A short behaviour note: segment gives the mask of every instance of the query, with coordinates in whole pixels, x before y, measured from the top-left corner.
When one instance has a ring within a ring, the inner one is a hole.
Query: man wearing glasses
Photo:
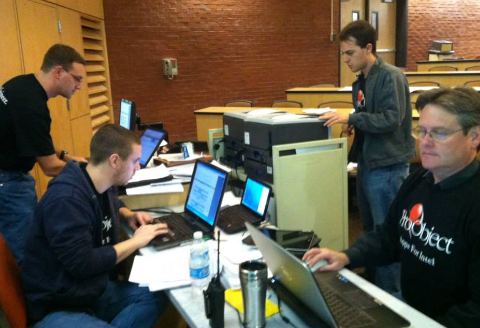
[[[23,261],[23,248],[26,230],[32,219],[35,206],[37,202],[34,179],[29,173],[37,161],[45,175],[52,177],[57,176],[63,168],[68,160],[86,161],[85,159],[73,156],[64,151],[55,149],[50,133],[51,119],[47,101],[51,98],[59,96],[70,99],[76,91],[81,89],[81,84],[86,75],[85,60],[77,51],[66,45],[56,44],[51,47],[45,55],[40,71],[36,74],[30,74],[18,76],[5,83],[0,90],[0,232],[4,237],[19,263]]]
[[[327,249],[315,249],[306,253],[304,260],[310,260],[310,266],[325,258],[328,262],[321,270],[338,270],[348,264],[352,268],[367,265],[379,266],[401,261],[401,287],[404,300],[417,309],[448,327],[480,327],[480,195],[478,191],[480,184],[480,164],[476,158],[480,143],[480,96],[474,89],[466,87],[433,89],[420,95],[416,103],[420,113],[418,127],[411,133],[418,140],[423,169],[411,174],[400,188],[383,226],[377,231],[363,235],[345,252],[337,252]]]

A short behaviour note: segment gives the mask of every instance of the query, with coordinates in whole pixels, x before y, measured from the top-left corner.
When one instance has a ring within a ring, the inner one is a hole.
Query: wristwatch
[[[62,150],[59,157],[60,160],[64,160],[64,156],[69,153],[68,151],[64,150]]]

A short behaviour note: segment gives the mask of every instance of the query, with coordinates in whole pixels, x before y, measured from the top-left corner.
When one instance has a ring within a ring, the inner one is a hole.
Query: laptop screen
[[[242,204],[261,216],[265,216],[264,215],[267,209],[270,191],[271,189],[267,186],[261,183],[250,178],[247,178],[244,194],[242,200]]]
[[[150,159],[153,155],[162,140],[165,135],[165,131],[162,131],[150,129],[147,128],[144,132],[140,139],[141,140],[142,152],[141,157],[139,163],[142,167],[145,167]]]
[[[191,183],[189,197],[186,204],[186,209],[194,213],[211,226],[215,224],[216,217],[223,194],[224,182],[227,177],[227,173],[210,166],[205,163],[198,161],[196,169]]]

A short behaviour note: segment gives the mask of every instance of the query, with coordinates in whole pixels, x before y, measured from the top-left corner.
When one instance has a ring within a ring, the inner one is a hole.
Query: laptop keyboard
[[[169,233],[170,237],[174,240],[178,239],[182,239],[193,235],[192,229],[185,220],[181,214],[169,214],[168,216],[156,218],[154,219],[154,223],[165,223],[168,225]]]
[[[217,224],[219,228],[226,230],[226,232],[232,231],[234,232],[245,228],[244,222],[253,222],[252,218],[252,214],[245,209],[240,206],[232,206],[224,209],[220,212],[218,222]]]
[[[323,295],[330,310],[337,323],[341,327],[349,328],[358,327],[364,327],[372,324],[376,321],[364,312],[354,307],[350,304],[344,299],[331,287],[324,283],[317,280]]]

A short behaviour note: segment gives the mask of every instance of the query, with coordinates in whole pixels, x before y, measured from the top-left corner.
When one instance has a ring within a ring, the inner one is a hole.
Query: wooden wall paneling
[[[368,17],[366,17],[365,6],[365,0],[351,0],[347,2],[340,2],[341,8],[341,16],[340,21],[341,23],[340,30],[352,21],[352,11],[358,11],[360,14],[360,20],[368,20]],[[340,86],[351,86],[356,79],[356,75],[359,73],[353,73],[349,67],[344,62],[343,55],[339,54],[340,72]]]
[[[99,18],[104,19],[103,4],[103,0],[84,0],[80,1],[76,0],[57,0],[58,5],[89,15]]]
[[[2,34],[2,47],[0,47],[0,85],[12,78],[23,73],[22,66],[22,61],[19,36],[18,28],[16,20],[15,4],[13,0],[2,0],[0,3],[0,11],[2,16],[0,20],[0,30]]]
[[[90,142],[92,137],[91,128],[91,118],[89,114],[80,117],[75,119],[71,121],[72,136],[73,134],[74,138],[72,139],[73,145],[73,151],[75,155],[87,158],[91,157],[90,156]]]
[[[59,19],[61,26],[61,42],[74,48],[83,56],[85,56],[83,48],[83,43],[81,23],[81,18],[79,13],[72,10],[59,7],[58,9]],[[75,119],[89,114],[88,93],[87,83],[86,80],[82,83],[82,89],[77,91],[73,97],[69,101],[70,119]]]

